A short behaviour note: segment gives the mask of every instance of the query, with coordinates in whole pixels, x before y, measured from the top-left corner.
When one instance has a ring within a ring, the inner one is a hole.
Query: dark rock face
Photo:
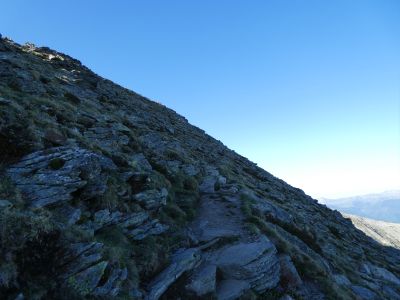
[[[271,299],[400,299],[400,251],[393,248],[381,246],[355,228],[349,220],[321,205],[298,189],[290,186],[224,146],[171,110],[99,77],[73,58],[47,48],[39,48],[31,44],[21,46],[5,38],[0,41],[0,299]]]

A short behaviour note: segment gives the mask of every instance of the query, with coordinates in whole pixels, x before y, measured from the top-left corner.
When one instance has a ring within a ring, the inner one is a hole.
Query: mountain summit
[[[400,299],[400,251],[379,244],[354,227],[351,221],[265,171],[187,122],[185,118],[165,107],[96,75],[77,60],[47,48],[38,48],[31,44],[19,45],[8,39],[0,39],[0,254],[0,299],[333,299]]]

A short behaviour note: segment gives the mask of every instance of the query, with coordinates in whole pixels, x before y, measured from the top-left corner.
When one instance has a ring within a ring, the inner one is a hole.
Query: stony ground
[[[400,253],[397,249],[380,245],[355,227],[339,213],[319,204],[300,190],[290,186],[226,147],[173,111],[96,75],[75,59],[47,48],[38,48],[31,44],[21,46],[7,39],[0,39],[0,299],[400,299]]]

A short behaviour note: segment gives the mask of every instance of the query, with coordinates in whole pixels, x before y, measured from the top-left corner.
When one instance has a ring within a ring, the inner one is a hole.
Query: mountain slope
[[[400,224],[396,223],[392,223],[375,220],[347,214],[342,214],[347,218],[351,219],[352,223],[359,229],[375,240],[379,242],[384,245],[390,246],[395,248],[400,249]]]
[[[69,299],[96,298],[111,299],[278,299],[283,296],[299,299],[396,299],[400,294],[400,250],[379,245],[353,226],[350,221],[260,168],[195,127],[173,111],[98,76],[71,57],[46,48],[38,48],[32,45],[21,46],[3,38],[0,43],[0,156],[1,170],[0,193],[0,299]]]

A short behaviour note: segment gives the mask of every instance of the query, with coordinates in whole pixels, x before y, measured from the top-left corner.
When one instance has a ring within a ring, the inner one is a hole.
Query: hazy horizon
[[[332,209],[338,210],[340,212],[367,218],[374,220],[379,220],[389,222],[400,223],[400,190],[396,190],[392,191],[388,191],[381,193],[377,193],[365,195],[358,195],[353,197],[349,197],[336,199],[319,199],[318,201]]]
[[[299,188],[315,198],[337,198],[400,189],[400,1],[339,1],[331,2],[307,1],[256,1],[251,5],[226,1],[193,3],[182,1],[160,2],[123,1],[116,3],[96,3],[72,1],[62,9],[48,1],[17,1],[2,2],[2,17],[0,21],[0,33],[20,43],[29,42],[50,47],[79,59],[87,66],[102,76],[170,107],[241,155],[245,156],[274,175]]]
[[[379,196],[399,196],[400,199],[400,189],[394,189],[392,190],[387,190],[379,192],[370,193],[366,194],[360,194],[343,197],[335,198],[327,198],[323,197],[319,199],[318,199],[320,203],[324,203],[324,200],[336,201],[339,200],[353,200],[359,198],[370,197],[370,196],[374,197],[377,201],[382,197]]]

